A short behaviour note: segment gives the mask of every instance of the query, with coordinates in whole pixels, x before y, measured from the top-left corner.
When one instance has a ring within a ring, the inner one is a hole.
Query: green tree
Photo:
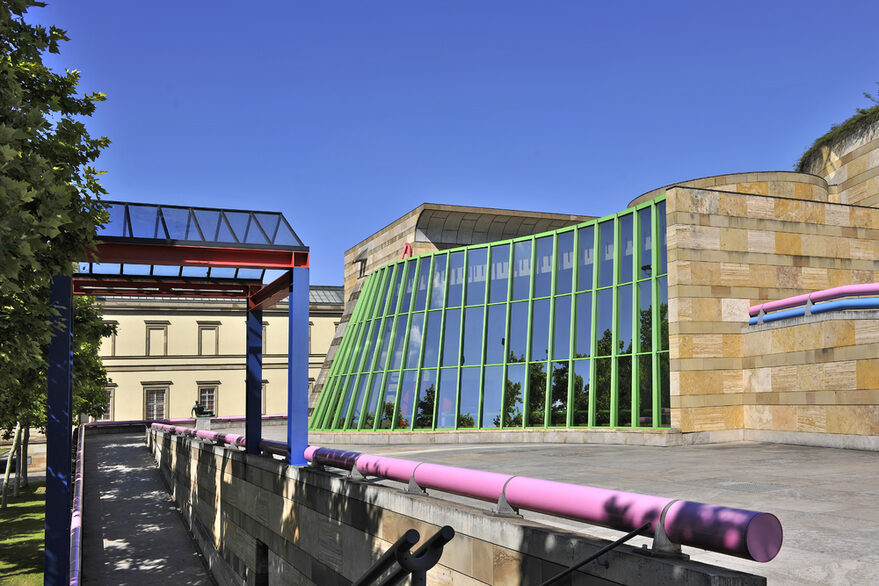
[[[96,103],[105,99],[104,94],[77,95],[78,71],[53,72],[41,62],[45,53],[59,53],[59,43],[68,39],[63,29],[33,25],[24,20],[28,9],[45,5],[33,0],[0,0],[0,251],[0,375],[0,428],[10,429],[19,417],[34,417],[33,425],[41,423],[45,396],[45,370],[43,366],[53,313],[48,301],[48,286],[54,274],[73,274],[73,260],[82,259],[95,247],[97,227],[107,220],[106,210],[98,197],[105,192],[98,182],[99,172],[91,165],[110,141],[105,137],[91,138],[82,120],[93,113]],[[75,307],[83,314],[77,318],[77,329],[82,331],[77,340],[75,383],[77,409],[96,415],[107,401],[103,387],[106,382],[96,350],[100,337],[105,331],[98,308],[92,300],[79,300]]]

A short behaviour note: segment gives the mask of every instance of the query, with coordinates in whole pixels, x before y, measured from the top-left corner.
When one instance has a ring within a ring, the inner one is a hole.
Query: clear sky
[[[113,143],[99,161],[110,199],[282,211],[311,251],[312,284],[342,284],[343,251],[423,202],[598,215],[616,212],[641,193],[677,181],[715,174],[763,170],[789,170],[810,142],[869,103],[861,94],[877,90],[879,1],[637,2],[438,0],[211,1],[49,0],[49,7],[33,9],[28,20],[66,28],[71,39],[48,64],[82,71],[81,91],[104,91],[108,96],[88,125],[93,135],[107,135]]]

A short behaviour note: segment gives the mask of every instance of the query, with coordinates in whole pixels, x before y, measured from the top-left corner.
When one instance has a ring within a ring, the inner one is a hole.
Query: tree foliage
[[[74,260],[83,259],[95,245],[97,228],[108,217],[99,197],[105,192],[97,180],[101,173],[91,166],[109,142],[108,138],[91,138],[82,120],[94,112],[96,103],[106,99],[102,93],[77,94],[78,71],[54,72],[42,63],[45,53],[59,53],[59,43],[68,39],[63,29],[29,24],[25,19],[28,9],[45,5],[33,0],[0,0],[0,251],[0,426],[7,427],[20,414],[33,413],[37,418],[45,396],[45,372],[44,363],[53,312],[48,303],[48,287],[53,274],[72,274]],[[76,325],[79,330],[76,384],[79,406],[89,413],[107,401],[94,402],[94,384],[105,384],[96,351],[103,325],[94,300],[78,300]]]

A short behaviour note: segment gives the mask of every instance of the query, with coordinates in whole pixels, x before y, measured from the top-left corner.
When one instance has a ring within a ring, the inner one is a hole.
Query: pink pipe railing
[[[752,317],[759,315],[761,308],[764,313],[800,306],[806,304],[810,301],[813,303],[851,296],[870,295],[879,294],[879,283],[863,284],[847,285],[796,296],[752,306],[749,309],[749,315]]]
[[[245,436],[234,434],[225,434],[204,430],[196,430],[192,428],[176,426],[158,423],[153,423],[152,428],[177,434],[209,440],[217,443],[242,447],[246,446],[246,441]]]
[[[305,459],[313,463],[356,470],[362,474],[389,478],[404,483],[414,481],[420,488],[429,488],[488,501],[499,501],[502,495],[511,507],[564,517],[627,532],[650,522],[649,532],[654,535],[665,511],[662,529],[673,542],[761,562],[772,560],[780,549],[783,538],[781,523],[772,514],[627,492],[475,470],[323,448],[312,446],[305,451]]]

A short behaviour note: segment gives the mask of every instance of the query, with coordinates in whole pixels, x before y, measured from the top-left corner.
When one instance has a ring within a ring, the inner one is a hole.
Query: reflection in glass
[[[383,400],[379,425],[379,429],[390,429],[392,425],[395,407],[397,390],[400,376],[398,372],[393,372],[388,374],[385,393]]]
[[[375,370],[384,370],[387,363],[387,356],[388,356],[394,318],[391,317],[384,318],[381,350],[378,361],[374,367]]]
[[[588,425],[589,401],[590,360],[576,360],[573,362],[574,368],[573,393],[573,426],[583,426]]]
[[[417,260],[413,259],[405,262],[406,272],[405,281],[402,300],[398,311],[401,312],[406,312],[410,311],[412,295],[413,294],[415,279],[415,273],[417,265]]]
[[[525,371],[526,367],[523,363],[522,365],[512,365],[507,367],[507,374],[504,386],[503,409],[503,427],[521,427],[523,421],[522,417],[523,407],[523,396],[525,384]]]
[[[555,298],[554,328],[553,341],[553,359],[567,359],[569,356],[570,344],[570,334],[571,316],[570,311],[571,299],[570,295]]]
[[[668,298],[667,277],[663,277],[658,280],[659,290],[659,300],[660,304],[659,309],[660,333],[660,338],[661,350],[669,350],[668,317]]]
[[[424,258],[419,260],[418,275],[416,281],[416,296],[414,310],[419,311],[425,309],[428,286],[428,280],[430,273],[430,258]]]
[[[549,321],[550,299],[533,300],[532,327],[531,350],[530,360],[539,360],[546,359],[548,354]]]
[[[587,290],[592,289],[593,283],[594,249],[594,225],[578,228],[579,250],[578,290]]]
[[[412,314],[411,323],[409,329],[408,351],[405,368],[414,368],[418,366],[419,357],[421,346],[423,319],[424,321],[424,313]]]
[[[617,402],[617,426],[631,426],[632,420],[632,396],[631,392],[632,382],[632,361],[631,356],[618,357],[618,370],[617,387],[618,391]]]
[[[489,300],[490,304],[507,300],[509,275],[509,244],[498,246],[491,247],[491,266]]]
[[[458,428],[471,428],[475,427],[479,409],[479,388],[481,367],[461,368],[461,377],[459,407],[458,424]]]
[[[483,401],[481,423],[481,427],[486,428],[495,428],[500,426],[501,414],[501,407],[503,388],[503,366],[488,366],[484,368]]]
[[[465,309],[464,332],[463,343],[462,364],[467,365],[481,364],[482,360],[482,340],[484,328],[483,323],[484,307],[471,307]]]
[[[595,426],[606,426],[610,425],[611,374],[612,369],[611,358],[601,358],[593,360],[596,371],[595,384],[596,393],[595,396]]]
[[[660,403],[661,407],[660,416],[661,426],[670,426],[670,391],[669,368],[669,352],[663,352],[656,355],[659,361],[660,389]]]
[[[435,386],[436,378],[436,370],[422,370],[419,388],[418,400],[414,422],[415,429],[429,429],[433,427],[434,408],[436,397],[436,390]]]
[[[381,269],[381,274],[377,277],[378,281],[375,294],[372,303],[370,315],[377,317],[381,315],[386,299],[386,286],[392,271],[386,269]]]
[[[546,362],[536,362],[528,364],[529,370],[529,409],[528,426],[536,426],[541,427],[545,425],[546,379]]]
[[[401,283],[405,266],[404,264],[399,264],[394,267],[395,272],[392,282],[393,283],[388,293],[388,301],[385,313],[387,315],[396,313],[400,290]]]
[[[574,258],[574,253],[573,249],[574,235],[573,231],[558,234],[557,243],[558,247],[556,265],[556,287],[555,294],[565,294],[571,292],[572,285]]]
[[[639,282],[639,299],[638,348],[640,352],[649,352],[652,348],[652,280]]]
[[[600,250],[599,257],[599,286],[601,287],[613,285],[614,253],[614,222],[611,220],[603,222],[599,225]]]
[[[647,278],[652,276],[652,235],[651,208],[647,207],[639,210],[639,244],[639,278]]]
[[[496,364],[503,363],[504,359],[506,316],[506,305],[502,304],[500,305],[491,305],[488,309],[488,317],[486,331],[486,349],[485,364]]]
[[[460,306],[462,301],[463,282],[464,274],[464,251],[450,254],[448,281],[449,281],[446,307],[453,307]]]
[[[403,350],[407,329],[407,315],[403,314],[396,318],[397,323],[394,338],[393,352],[389,368],[391,370],[395,370],[399,369],[402,363]]]
[[[440,370],[440,378],[437,421],[437,428],[454,428],[455,424],[455,420],[457,387],[457,368],[444,368]]]
[[[363,418],[363,422],[360,429],[373,429],[375,422],[376,410],[383,391],[383,373],[375,373],[373,375],[367,407],[367,410]],[[356,422],[352,422],[352,426],[356,426]]]
[[[592,335],[591,329],[592,317],[592,292],[586,292],[577,294],[576,318],[575,331],[575,358],[589,357],[591,355]]]
[[[652,356],[649,354],[638,356],[639,364],[639,418],[638,425],[642,427],[651,427],[653,424],[653,408],[652,385],[653,381],[652,372]]]
[[[598,296],[597,319],[597,343],[596,354],[600,356],[608,356],[612,354],[613,300],[613,289],[599,290]]]
[[[343,386],[346,390],[343,401],[341,404],[341,409],[335,427],[342,428],[344,427],[347,417],[352,395],[355,387],[356,379],[356,375],[351,375],[344,381]]]
[[[618,313],[618,353],[632,353],[632,284],[619,286]]]
[[[634,236],[633,232],[634,214],[627,214],[619,217],[620,229],[620,242],[621,258],[619,282],[623,283],[632,281],[634,253]]]
[[[658,216],[658,222],[659,226],[657,238],[657,244],[659,252],[659,274],[663,274],[667,273],[667,263],[666,224],[666,202],[662,201],[656,205],[656,212]]]
[[[441,360],[442,366],[451,366],[458,365],[461,359],[459,342],[460,334],[460,309],[446,310],[443,340],[443,352]]]
[[[569,379],[568,372],[568,362],[552,362],[551,385],[550,412],[550,426],[567,426],[568,396],[568,383]]]
[[[424,368],[437,366],[440,344],[440,333],[442,314],[440,310],[428,311],[426,334],[424,342],[424,349],[423,366]]]
[[[530,294],[531,254],[531,241],[520,242],[514,243],[513,274],[513,290],[512,299],[515,300],[527,299]]]
[[[508,352],[507,358],[508,362],[524,362],[526,353],[527,335],[528,306],[527,302],[510,303],[510,335],[507,346]]]
[[[434,256],[433,267],[433,275],[430,300],[430,309],[442,308],[444,299],[446,268],[447,257],[443,255]]]
[[[536,239],[536,260],[533,297],[537,298],[549,296],[551,292],[553,260],[553,240],[551,236],[547,236]]]
[[[467,258],[467,282],[466,305],[484,304],[485,300],[485,291],[487,267],[487,248],[480,248],[468,251]]]
[[[377,344],[381,330],[381,319],[372,320],[372,329],[370,335],[370,345],[364,349],[364,355],[359,370],[365,371],[373,369],[373,360],[375,356]],[[351,369],[352,370],[357,366],[355,362]]]
[[[408,429],[410,428],[416,384],[417,371],[404,371],[401,381],[400,388],[400,402],[398,414],[394,429]]]

